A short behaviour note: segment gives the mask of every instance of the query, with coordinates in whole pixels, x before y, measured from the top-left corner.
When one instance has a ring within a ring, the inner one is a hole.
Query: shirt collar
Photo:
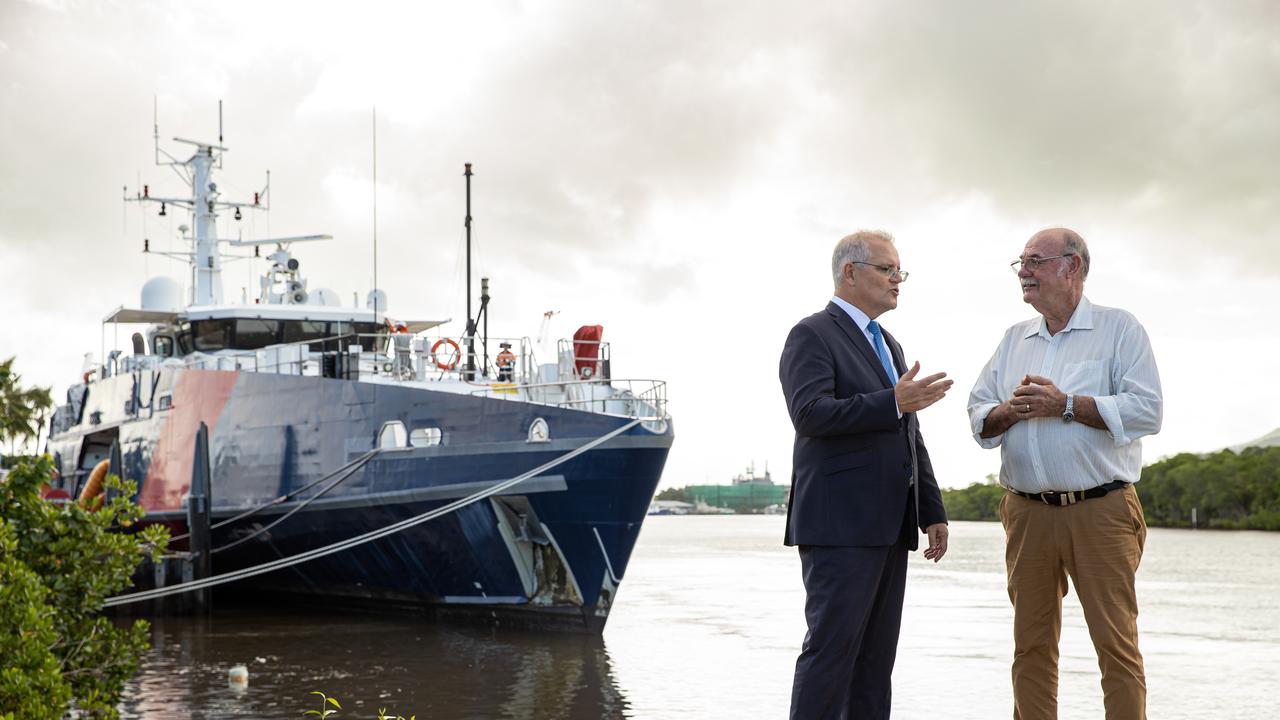
[[[1072,330],[1093,330],[1092,313],[1092,305],[1088,299],[1082,295],[1081,299],[1068,322],[1061,332],[1068,332]],[[1029,322],[1023,338],[1028,338],[1039,335],[1047,339],[1051,337],[1047,327],[1047,322],[1042,316],[1038,322]]]
[[[837,296],[833,296],[832,301],[840,307],[855,323],[864,333],[867,333],[867,327],[871,321],[867,315],[857,307]]]

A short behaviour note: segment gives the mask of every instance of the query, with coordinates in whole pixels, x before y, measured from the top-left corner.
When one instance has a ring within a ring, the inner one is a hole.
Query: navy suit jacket
[[[916,516],[911,521],[922,530],[947,519],[939,490],[914,412],[898,418],[893,388],[872,345],[850,316],[833,302],[825,310],[801,320],[789,333],[780,361],[780,380],[796,434],[793,455],[792,489],[787,515],[785,545],[885,546],[894,544],[901,535],[908,497],[908,484],[914,482]],[[907,369],[900,345],[885,331],[884,337],[898,369]],[[908,545],[911,550],[918,548],[918,535],[913,532]]]

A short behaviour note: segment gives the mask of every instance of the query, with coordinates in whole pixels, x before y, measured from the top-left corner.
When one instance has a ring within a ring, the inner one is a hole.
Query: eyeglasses
[[[860,264],[875,268],[885,275],[885,277],[891,279],[896,275],[900,283],[903,282],[909,277],[909,272],[894,267],[889,265],[879,265],[867,262],[857,261],[850,261],[854,264]]]
[[[1074,253],[1066,253],[1061,255],[1039,258],[1041,257],[1034,257],[1016,260],[1010,263],[1010,267],[1015,273],[1020,271],[1024,266],[1029,272],[1034,272],[1052,260],[1070,257],[1074,257]]]

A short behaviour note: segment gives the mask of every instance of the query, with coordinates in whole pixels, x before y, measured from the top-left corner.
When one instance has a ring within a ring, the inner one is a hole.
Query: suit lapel
[[[909,369],[905,361],[905,356],[899,343],[886,331],[882,328],[882,332],[888,348],[895,365],[898,370],[899,377]]]
[[[833,302],[828,302],[827,312],[844,332],[869,365],[873,368],[885,388],[891,387],[889,380],[881,364],[879,357],[862,331],[848,314],[841,308]]]

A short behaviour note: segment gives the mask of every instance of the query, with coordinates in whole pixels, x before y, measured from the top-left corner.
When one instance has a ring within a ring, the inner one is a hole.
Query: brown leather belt
[[[1122,489],[1131,483],[1123,481],[1114,481],[1106,484],[1085,490],[1061,492],[1051,491],[1040,493],[1027,493],[1008,488],[1011,493],[1029,499],[1042,502],[1048,505],[1059,506],[1066,506],[1075,504],[1085,499],[1094,498],[1105,496],[1108,492]]]

